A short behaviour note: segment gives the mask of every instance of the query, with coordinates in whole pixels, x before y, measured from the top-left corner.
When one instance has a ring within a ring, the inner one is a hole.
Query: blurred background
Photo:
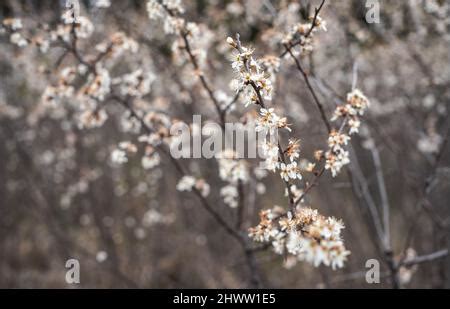
[[[102,127],[90,129],[80,128],[75,121],[73,103],[46,110],[40,102],[45,88],[56,81],[59,70],[76,62],[73,56],[61,57],[63,49],[53,48],[44,54],[30,46],[23,48],[11,44],[8,35],[1,35],[0,41],[0,287],[5,288],[244,288],[250,286],[248,261],[236,240],[225,232],[202,206],[198,198],[188,192],[178,192],[175,187],[180,177],[170,160],[162,157],[159,165],[151,169],[142,169],[140,156],[130,157],[127,163],[116,167],[109,157],[120,141],[137,141],[138,133],[126,128],[129,117],[120,105],[106,103],[108,118]],[[449,2],[444,0],[380,1],[380,23],[367,24],[365,0],[343,1],[327,1],[321,13],[329,31],[314,36],[314,51],[302,59],[328,116],[352,88],[352,83],[357,71],[357,85],[371,101],[371,106],[364,118],[360,135],[352,137],[351,164],[336,179],[325,173],[306,201],[325,215],[340,218],[345,222],[344,241],[351,254],[344,268],[336,271],[299,262],[294,264],[268,250],[257,250],[253,256],[263,287],[272,288],[393,288],[389,262],[440,252],[439,257],[400,267],[396,271],[401,288],[450,288],[450,196],[449,177],[450,39]],[[95,54],[94,46],[119,30],[140,44],[138,53],[124,55],[109,66],[110,74],[115,76],[141,68],[151,71],[155,78],[150,91],[138,100],[178,119],[191,122],[193,113],[216,119],[215,111],[198,79],[193,77],[193,68],[173,45],[177,37],[164,32],[162,24],[149,19],[145,1],[111,1],[111,6],[99,8],[94,1],[80,1],[81,15],[90,19],[94,27],[93,35],[78,45],[84,54]],[[230,99],[235,95],[228,85],[233,76],[226,39],[239,31],[243,44],[254,46],[256,58],[283,53],[281,39],[297,22],[306,22],[321,1],[254,0],[244,1],[198,1],[183,1],[185,19],[198,24],[200,31],[195,48],[208,52],[202,68],[211,85]],[[292,124],[293,134],[301,139],[301,156],[311,160],[314,151],[326,147],[327,133],[307,86],[290,58],[282,59],[277,77],[273,102]],[[2,0],[0,4],[0,21],[13,16],[21,19],[25,33],[34,36],[55,28],[65,10],[65,1],[22,1]],[[245,209],[242,232],[258,223],[258,211],[276,205],[287,207],[283,184],[277,174],[245,184]],[[202,176],[210,186],[209,202],[224,220],[233,221],[237,212],[223,202],[219,192],[224,183],[218,176],[216,160],[182,159],[182,164],[193,174]],[[379,185],[380,170],[383,175],[390,212],[392,253],[381,250],[371,212],[386,203]],[[71,286],[65,282],[66,260],[79,259],[81,270],[81,284]],[[367,284],[365,277],[367,259],[378,259],[381,265],[381,284]],[[238,102],[227,118],[240,122],[251,109]]]

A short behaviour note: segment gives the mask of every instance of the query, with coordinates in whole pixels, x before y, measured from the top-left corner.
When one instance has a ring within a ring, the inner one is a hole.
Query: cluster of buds
[[[360,90],[356,89],[347,94],[347,102],[343,105],[337,107],[331,120],[334,121],[341,119],[342,123],[339,130],[332,130],[329,135],[328,142],[329,149],[325,154],[326,163],[324,168],[331,171],[333,178],[341,171],[342,167],[350,163],[348,151],[345,150],[345,146],[350,142],[350,135],[359,132],[360,123],[359,116],[362,116],[370,104],[369,100],[364,96]]]
[[[321,264],[332,267],[334,269],[343,267],[345,261],[350,253],[345,247],[341,236],[341,232],[344,227],[343,222],[332,217],[325,217],[319,214],[317,211],[307,207],[298,207],[294,213],[290,212],[284,213],[281,207],[276,206],[272,209],[260,211],[260,223],[255,227],[249,228],[249,237],[257,242],[270,243],[275,253],[286,256],[292,256],[301,261],[305,261],[317,267]]]

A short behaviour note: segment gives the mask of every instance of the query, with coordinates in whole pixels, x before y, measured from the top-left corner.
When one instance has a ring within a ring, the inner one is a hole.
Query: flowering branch
[[[200,66],[193,52],[191,45],[189,41],[189,37],[191,33],[189,29],[185,25],[184,21],[182,21],[179,31],[179,34],[183,40],[185,49],[194,68],[196,74],[200,80],[203,87],[205,89],[214,105],[218,115],[221,126],[224,128],[226,120],[226,109],[222,110],[221,106],[216,98],[212,89],[200,67]],[[156,1],[167,13],[170,17],[174,18],[178,18],[177,14],[182,11],[178,8],[170,8],[162,1]]]

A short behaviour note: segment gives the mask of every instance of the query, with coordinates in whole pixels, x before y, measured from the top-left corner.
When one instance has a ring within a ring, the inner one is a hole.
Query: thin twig
[[[449,252],[449,250],[447,249],[443,249],[426,255],[418,256],[414,258],[408,259],[407,259],[398,265],[400,266],[409,267],[415,265],[427,262],[429,262],[448,256]]]

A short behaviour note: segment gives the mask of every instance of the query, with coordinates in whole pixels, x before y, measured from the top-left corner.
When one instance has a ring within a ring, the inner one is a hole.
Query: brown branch
[[[253,89],[256,95],[257,95],[258,103],[262,108],[266,108],[265,102],[261,94],[261,89],[257,86],[255,82],[251,80],[249,84]],[[289,207],[292,211],[295,210],[295,206],[292,192],[291,191],[291,182],[284,180],[284,183],[288,192],[289,202]],[[286,160],[284,154],[285,152],[280,143],[278,142],[279,159],[282,163],[286,164]],[[236,45],[235,47],[239,53],[243,53],[244,51],[241,44],[240,40],[240,36],[237,32],[236,37]],[[246,59],[243,60],[245,69],[248,73],[251,73]]]
[[[218,101],[216,98],[212,89],[201,70],[197,60],[193,52],[188,38],[189,32],[184,26],[180,31],[180,35],[184,43],[186,52],[187,52],[190,61],[195,69],[195,73],[199,78],[204,89],[205,89],[214,105],[218,115],[222,128],[224,128],[226,120],[226,113],[222,110]],[[160,4],[164,9],[171,17],[175,17],[176,14],[163,3],[161,1]]]
[[[302,75],[307,86],[313,98],[316,105],[319,110],[322,120],[326,126],[328,133],[332,132],[331,131],[331,126],[327,118],[323,105],[320,101],[317,95],[310,82],[310,80],[308,76],[308,73],[304,70],[299,61],[292,52],[291,48],[286,44],[285,43],[285,47],[288,52],[292,58],[295,62],[297,68]]]
[[[433,261],[437,259],[443,258],[449,255],[449,251],[448,249],[444,249],[429,254],[415,257],[416,258],[407,259],[400,263],[399,266],[409,267],[418,264],[420,264]]]

